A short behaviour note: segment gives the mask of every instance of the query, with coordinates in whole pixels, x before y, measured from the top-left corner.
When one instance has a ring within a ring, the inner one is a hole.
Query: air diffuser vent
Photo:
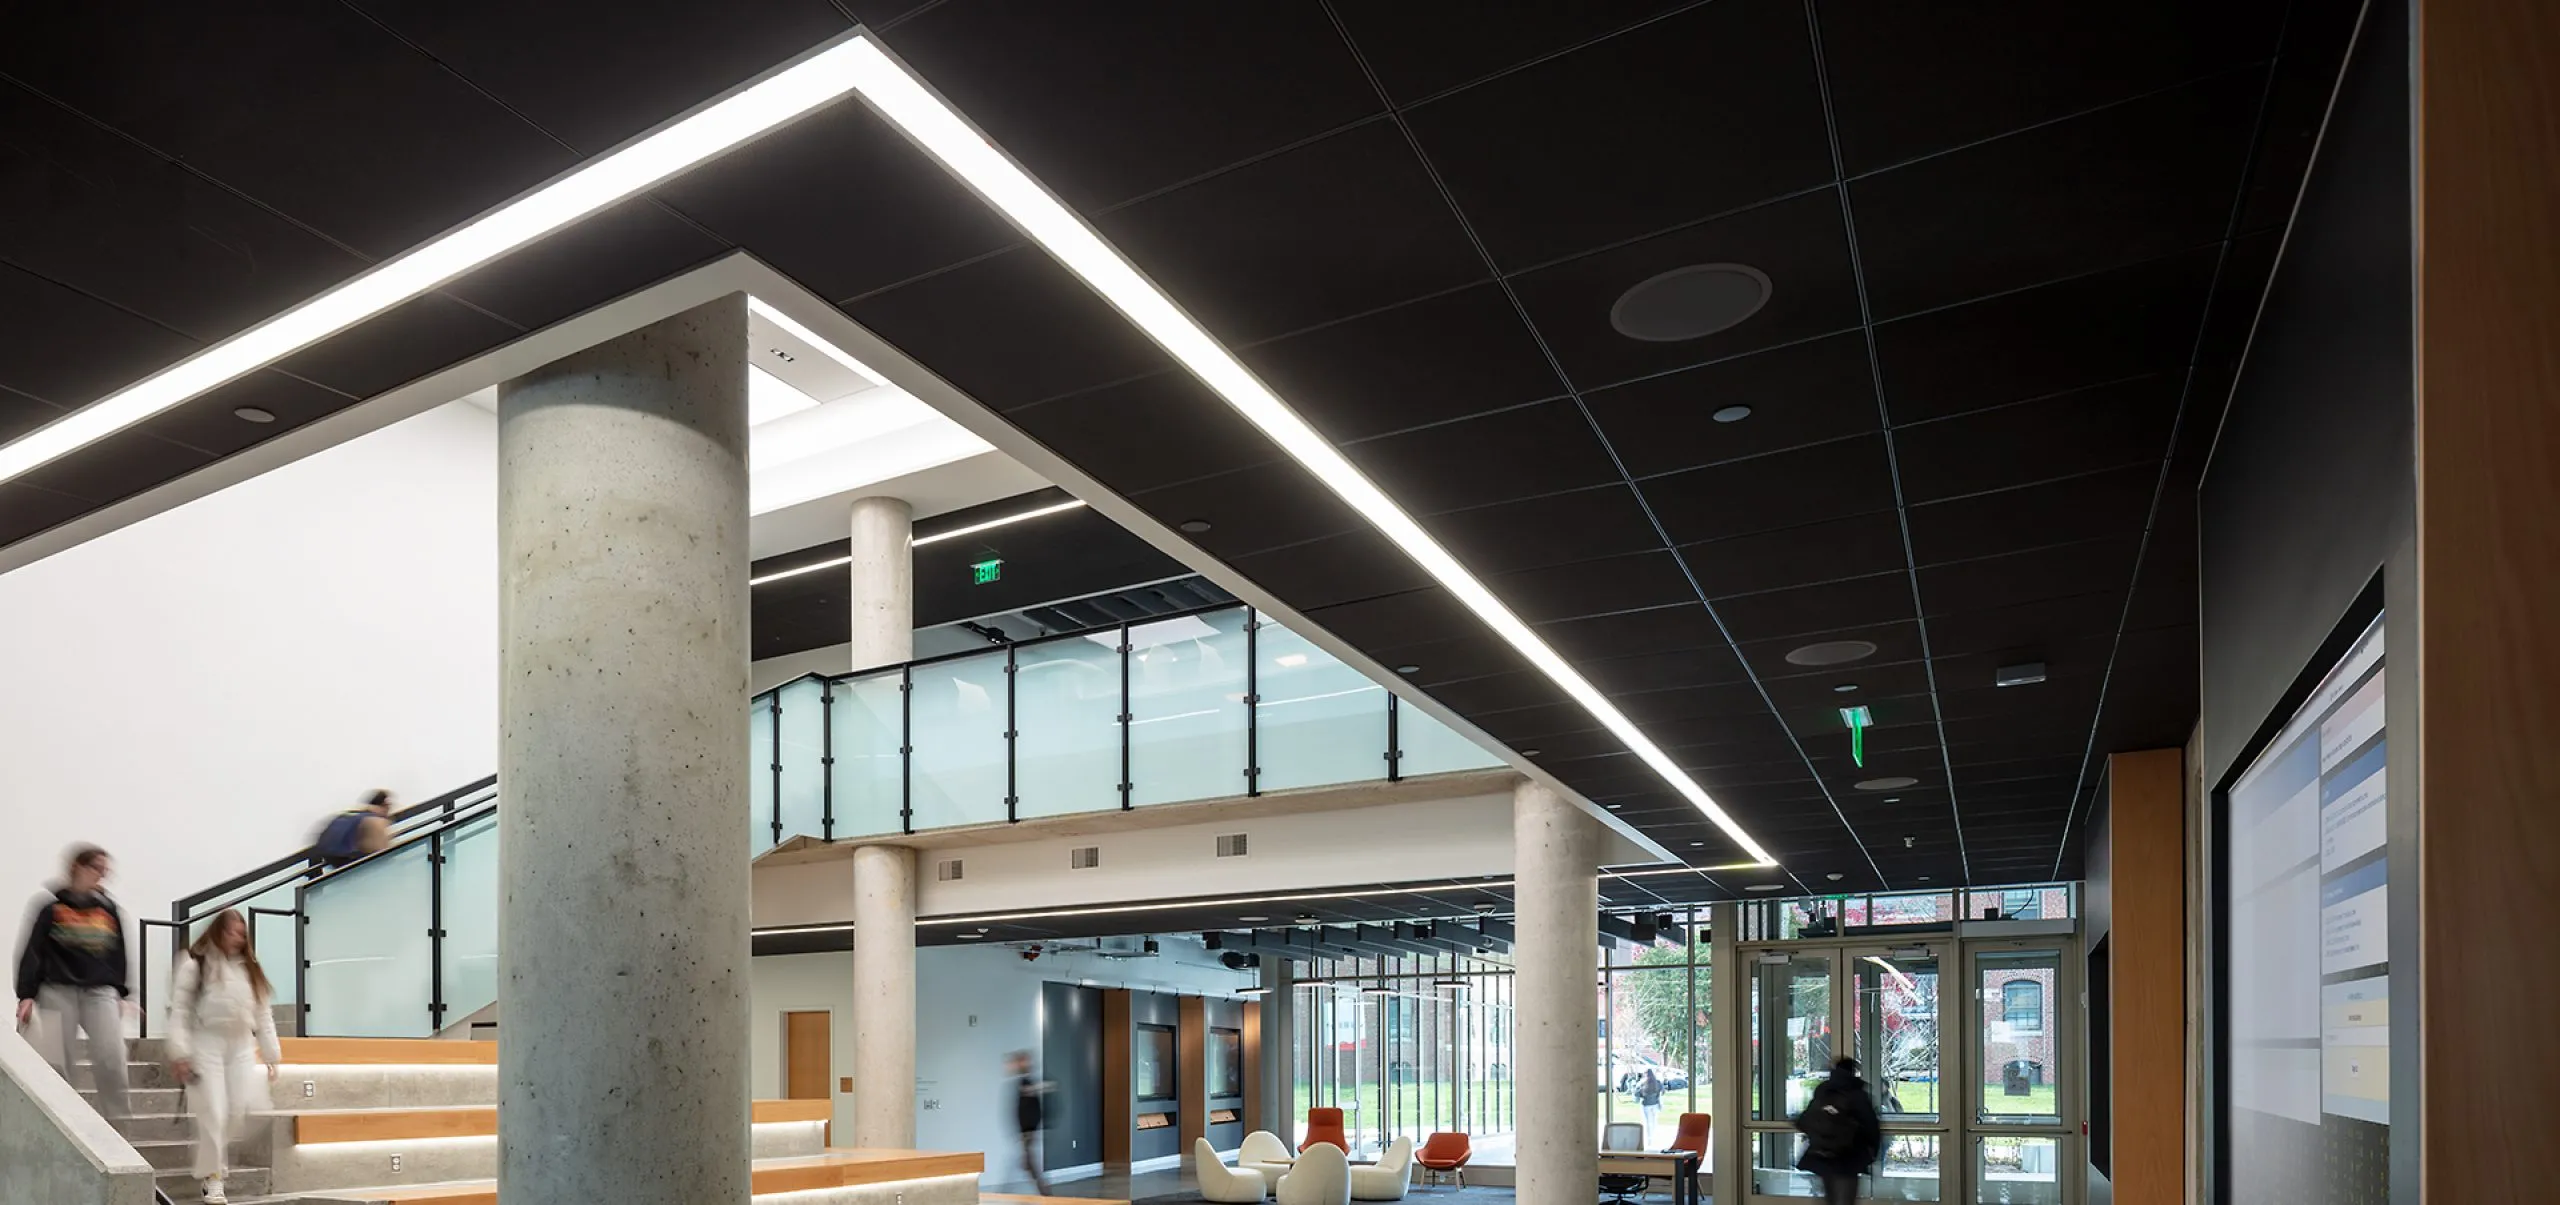
[[[1091,869],[1099,866],[1099,846],[1073,848],[1071,852],[1071,869]]]
[[[963,862],[958,858],[937,862],[937,877],[939,881],[947,882],[963,880]]]
[[[1246,856],[1248,852],[1248,839],[1246,833],[1220,835],[1216,840],[1216,856],[1221,858]]]

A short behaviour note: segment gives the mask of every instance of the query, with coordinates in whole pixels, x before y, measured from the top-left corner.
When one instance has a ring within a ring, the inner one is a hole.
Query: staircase
[[[167,1067],[165,1039],[152,1038],[129,1041],[129,1101],[134,1115],[114,1122],[115,1126],[157,1171],[156,1187],[174,1203],[199,1202],[202,1188],[192,1174],[194,1127],[181,1086]],[[233,1205],[266,1205],[271,1202],[290,1202],[298,1198],[269,1196],[271,1173],[253,1141],[235,1143],[232,1168],[225,1180],[227,1194]],[[95,1067],[85,1061],[73,1066],[70,1083],[95,1107],[97,1102]]]

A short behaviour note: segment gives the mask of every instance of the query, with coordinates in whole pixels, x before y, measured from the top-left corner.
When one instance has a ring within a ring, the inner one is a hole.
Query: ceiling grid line
[[[1394,121],[1407,146],[1438,191],[1451,216],[1500,288],[1528,335],[1566,389],[1580,417],[1616,469],[1697,600],[1728,645],[1738,647],[1723,620],[1708,601],[1705,590],[1654,509],[1630,475],[1621,456],[1591,414],[1576,385],[1508,280],[1501,278],[1499,265],[1400,112]],[[1321,1],[1339,36],[1383,100],[1387,92],[1330,0]],[[1881,879],[1883,873],[1829,788],[1816,774],[1823,797],[1869,867]],[[1744,672],[1773,716],[1781,713],[1754,669],[1746,665]],[[1811,891],[1795,867],[1782,868],[1801,890]],[[1791,730],[1787,736],[1811,771],[1812,761]]]
[[[1912,540],[1909,505],[1875,331],[1875,321],[1857,230],[1815,0],[1803,0],[1803,10],[1835,180],[1852,280],[1860,316],[1870,382],[1879,417],[1885,457],[1905,559],[1919,647],[1945,785],[1948,814],[1964,879],[1971,881],[1972,874],[1952,756],[1948,751],[1944,709],[1929,637],[1929,612],[1923,598],[1918,556]]]

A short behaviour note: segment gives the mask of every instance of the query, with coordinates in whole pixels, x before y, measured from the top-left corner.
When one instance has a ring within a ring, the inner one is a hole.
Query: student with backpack
[[[230,1142],[245,1131],[250,1114],[272,1108],[269,1085],[277,1076],[282,1055],[273,1016],[272,988],[252,949],[245,915],[236,909],[219,912],[188,948],[176,971],[167,1050],[173,1071],[185,1086],[195,1128],[194,1175],[202,1181],[205,1205],[223,1205]]]
[[[343,866],[380,851],[388,845],[393,798],[388,791],[378,789],[371,792],[363,806],[340,813],[325,823],[314,841],[314,847],[324,865],[331,868]]]
[[[1860,1177],[1875,1163],[1882,1146],[1880,1119],[1865,1081],[1859,1078],[1857,1060],[1843,1057],[1834,1063],[1829,1077],[1815,1088],[1811,1101],[1795,1121],[1796,1128],[1805,1135],[1806,1145],[1796,1167],[1817,1174],[1823,1185],[1825,1201],[1834,1205],[1849,1205],[1856,1200]]]

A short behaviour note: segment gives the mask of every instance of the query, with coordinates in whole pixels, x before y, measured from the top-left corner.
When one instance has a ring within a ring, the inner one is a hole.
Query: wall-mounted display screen
[[[2227,792],[2227,982],[2224,1008],[2232,1159],[2228,1201],[2382,1203],[2389,1197],[2390,1011],[2384,633],[2377,616]]]
[[[1240,1031],[1214,1028],[1207,1032],[1207,1093],[1212,1098],[1220,1098],[1242,1096],[1243,1062],[1242,1037]]]
[[[1132,1055],[1134,1059],[1133,1083],[1135,1098],[1141,1101],[1168,1100],[1176,1098],[1176,1070],[1175,1031],[1170,1027],[1141,1024],[1135,1027]]]

